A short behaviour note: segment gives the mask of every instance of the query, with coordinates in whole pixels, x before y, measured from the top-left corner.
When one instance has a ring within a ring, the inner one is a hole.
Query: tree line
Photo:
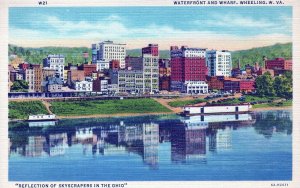
[[[262,75],[257,77],[256,80],[256,89],[257,95],[262,97],[275,96],[290,99],[293,97],[293,83],[292,72],[288,71],[283,74],[284,75],[276,76],[274,79],[269,72],[267,72]]]

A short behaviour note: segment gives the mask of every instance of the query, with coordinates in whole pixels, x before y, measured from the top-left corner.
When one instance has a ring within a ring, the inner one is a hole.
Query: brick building
[[[246,79],[244,80],[240,80],[240,92],[251,92],[255,91],[255,80],[252,80]]]
[[[239,79],[231,78],[225,78],[224,81],[224,91],[233,92],[239,92],[240,90],[240,81]]]
[[[42,69],[42,72],[43,80],[46,80],[48,76],[49,77],[55,77],[56,74],[56,70],[54,69],[48,68],[50,67],[46,67]]]
[[[108,94],[108,88],[109,78],[100,76],[101,77],[96,78],[98,79],[93,80],[93,91],[100,92],[103,94]]]
[[[165,75],[159,78],[159,90],[165,90],[170,91],[171,80],[170,76],[167,76]]]
[[[159,55],[158,46],[157,44],[150,44],[146,47],[142,48],[142,54],[150,54],[154,56],[158,56]]]
[[[223,76],[218,76],[210,77],[212,76],[207,76],[207,81],[209,90],[224,90],[224,81],[225,77]]]
[[[281,70],[292,70],[292,60],[286,60],[283,58],[275,58],[277,59],[270,60],[266,60],[265,63],[265,67],[266,69]]]
[[[29,63],[25,62],[24,62],[20,64],[19,65],[19,69],[25,70],[29,68]]]
[[[83,64],[79,66],[78,69],[79,70],[83,70],[84,72],[84,76],[87,77],[91,77],[94,70],[95,72],[97,69],[97,65],[95,64]]]
[[[208,70],[206,65],[206,61],[204,57],[203,56],[201,49],[200,48],[198,53],[194,52],[192,56],[191,53],[195,51],[193,49],[190,53],[187,47],[183,47],[179,50],[177,46],[172,46],[171,49],[171,72],[172,70],[171,79],[171,89],[174,90],[182,90],[185,81],[205,81],[208,74]]]
[[[70,87],[71,86],[73,85],[75,81],[84,81],[85,79],[85,77],[84,70],[69,70],[67,74],[68,75],[67,78],[67,83]]]
[[[31,63],[30,68],[33,69],[34,79],[34,91],[37,92],[41,92],[42,90],[42,84],[41,86],[43,79],[42,73],[42,69],[41,65],[37,64],[32,64]]]
[[[120,64],[119,60],[112,60],[111,62],[110,60],[109,67],[111,69],[115,69],[116,70],[120,69]]]

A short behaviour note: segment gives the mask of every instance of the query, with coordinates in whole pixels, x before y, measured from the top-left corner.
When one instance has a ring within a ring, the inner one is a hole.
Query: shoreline
[[[95,118],[100,118],[119,117],[130,117],[130,116],[134,117],[152,115],[162,115],[177,114],[177,113],[173,111],[171,112],[158,112],[140,113],[126,113],[108,114],[98,114],[88,115],[84,115],[78,116],[80,115],[70,116],[61,116],[57,115],[57,118],[60,119],[76,119]],[[249,112],[263,111],[274,110],[291,110],[294,108],[291,106],[287,106],[283,107],[270,107],[256,108],[252,108]],[[27,119],[12,119],[14,120],[9,120],[9,122],[13,122],[24,121]]]
[[[256,108],[252,108],[251,111],[260,111],[275,110],[292,110],[293,108],[293,106],[285,106],[281,107],[266,107]]]

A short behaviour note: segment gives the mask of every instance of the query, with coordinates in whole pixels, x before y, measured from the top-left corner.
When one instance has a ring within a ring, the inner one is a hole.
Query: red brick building
[[[142,48],[142,54],[150,54],[154,56],[158,56],[159,55],[158,46],[157,44],[150,44],[146,47]]]
[[[67,74],[67,83],[70,87],[71,86],[73,82],[78,81],[84,81],[85,79],[85,74],[83,70],[69,70]]]
[[[184,82],[189,81],[205,81],[208,74],[208,69],[206,65],[206,61],[205,57],[206,49],[198,48],[188,48],[187,46],[183,46],[179,49],[178,46],[171,46],[170,48],[171,64],[171,86],[172,90],[183,90],[184,86]]]
[[[286,60],[283,58],[277,58],[273,60],[266,60],[265,63],[265,67],[266,69],[281,70],[292,70],[292,60]]]
[[[239,92],[240,90],[240,79],[232,78],[225,77],[223,83],[224,81],[224,91],[235,92]]]
[[[84,76],[87,77],[91,77],[94,70],[95,72],[97,69],[96,64],[83,64],[78,67],[79,70],[83,70],[84,72]]]
[[[224,76],[217,76],[213,77],[207,76],[208,89],[211,90],[223,90],[224,88]]]
[[[251,92],[255,91],[255,80],[240,80],[240,91],[243,92]]]
[[[171,59],[171,71],[172,69],[171,80],[174,81],[182,81],[180,82],[189,81],[205,81],[208,73],[208,70],[206,66],[205,58],[197,57],[177,57]]]

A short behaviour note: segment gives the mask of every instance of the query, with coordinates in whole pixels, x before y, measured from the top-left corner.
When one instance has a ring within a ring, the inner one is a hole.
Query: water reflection
[[[96,157],[127,154],[139,155],[145,165],[149,166],[150,169],[159,169],[159,150],[160,144],[166,143],[170,143],[170,158],[172,163],[207,163],[207,152],[213,153],[232,150],[234,144],[232,140],[232,135],[234,131],[243,127],[249,127],[253,126],[256,132],[270,138],[274,132],[278,132],[288,134],[292,134],[292,121],[289,112],[279,111],[277,112],[271,112],[251,114],[229,115],[195,116],[184,118],[176,116],[167,119],[159,117],[153,118],[141,118],[105,119],[83,120],[68,120],[60,121],[56,127],[33,127],[24,124],[19,126],[20,123],[12,125],[9,134],[10,145],[9,149],[10,155],[16,155],[26,157],[55,157],[67,155],[68,152],[72,147],[81,145],[82,155]]]
[[[260,113],[256,115],[257,122],[253,126],[257,132],[257,133],[261,134],[265,136],[265,138],[271,138],[274,133],[276,132],[285,133],[289,135],[292,134],[292,126],[291,113],[284,111],[278,111],[274,112],[268,112]]]

